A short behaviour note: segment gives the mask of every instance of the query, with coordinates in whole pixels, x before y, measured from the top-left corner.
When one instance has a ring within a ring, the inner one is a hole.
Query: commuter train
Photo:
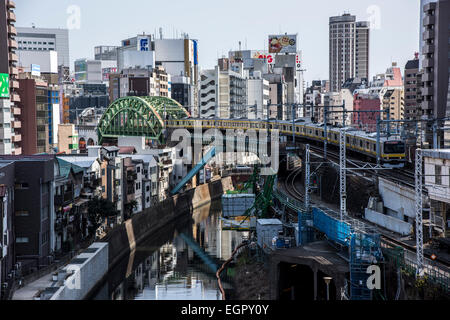
[[[279,130],[281,135],[292,136],[292,122],[286,121],[271,120],[267,121],[261,120],[235,119],[200,119],[188,118],[179,120],[166,120],[167,127],[172,128],[194,128],[194,124],[199,125],[204,129],[210,129],[217,128],[222,130],[231,129],[244,129],[267,130],[267,125],[272,130]],[[400,139],[398,135],[393,135],[388,138],[385,134],[381,134],[380,139],[380,159],[383,166],[394,168],[404,168],[406,159],[406,146],[405,141]],[[346,143],[347,151],[352,151],[366,156],[367,160],[371,160],[375,162],[377,157],[377,133],[368,133],[351,128],[346,128]],[[295,136],[323,143],[325,140],[323,124],[315,124],[308,120],[298,120],[295,124]],[[328,140],[328,144],[339,146],[340,132],[340,128],[328,126],[327,130]]]

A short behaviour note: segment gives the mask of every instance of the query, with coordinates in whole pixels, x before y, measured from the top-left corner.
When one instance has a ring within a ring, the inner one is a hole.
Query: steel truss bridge
[[[121,98],[113,102],[108,108],[101,118],[97,128],[97,132],[99,139],[99,144],[101,144],[105,138],[116,138],[120,136],[143,136],[149,139],[161,142],[164,140],[163,133],[166,127],[165,121],[186,118],[191,116],[176,100],[163,97],[133,97]]]

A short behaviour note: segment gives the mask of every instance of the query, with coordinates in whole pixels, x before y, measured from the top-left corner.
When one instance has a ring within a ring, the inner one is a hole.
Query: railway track
[[[415,188],[415,177],[414,172],[409,171],[411,170],[395,168],[391,170],[372,170],[368,169],[365,171],[373,175],[371,176],[376,176],[385,178],[389,180],[411,188]],[[332,150],[327,150],[327,154],[328,160],[333,160],[337,164],[339,164],[340,157],[339,153]],[[323,148],[315,146],[310,146],[310,149],[320,155],[323,153]],[[356,163],[363,163],[362,161],[354,158],[346,158],[349,160]],[[428,192],[424,187],[423,191],[427,193]]]

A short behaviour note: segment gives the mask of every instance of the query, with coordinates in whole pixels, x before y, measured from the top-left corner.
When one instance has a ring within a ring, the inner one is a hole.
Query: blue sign
[[[149,41],[147,37],[143,37],[145,38],[138,38],[138,51],[149,51]]]
[[[41,74],[41,72],[40,65],[38,65],[32,64],[31,67],[31,75],[36,76],[40,76]]]

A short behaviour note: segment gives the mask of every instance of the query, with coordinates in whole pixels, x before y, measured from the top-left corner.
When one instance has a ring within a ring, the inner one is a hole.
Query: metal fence
[[[391,262],[400,267],[408,273],[412,275],[416,275],[417,265],[416,253],[412,251],[396,246],[393,246],[385,241],[381,241],[381,246],[384,254],[388,257]],[[428,258],[424,258],[424,279],[440,287],[448,293],[450,290],[450,283],[449,279],[450,275],[450,268]]]

